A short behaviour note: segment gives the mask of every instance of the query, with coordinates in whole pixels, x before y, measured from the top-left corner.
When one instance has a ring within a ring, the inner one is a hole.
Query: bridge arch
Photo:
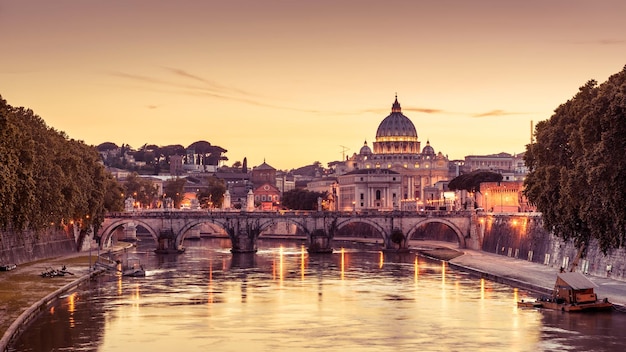
[[[431,223],[439,223],[445,225],[453,231],[456,235],[458,240],[459,248],[465,248],[466,244],[465,237],[462,231],[457,224],[445,218],[426,218],[418,222],[407,231],[407,239],[411,239],[412,236],[416,233],[418,228],[427,225]]]
[[[137,224],[146,229],[157,243],[158,239],[158,229],[155,229],[149,222],[136,218],[124,218],[122,219],[116,219],[107,224],[100,229],[100,247],[102,248],[109,247],[114,232],[120,227],[125,226],[131,224]]]
[[[341,218],[337,223],[337,231],[351,224],[363,223],[368,225],[375,229],[380,235],[381,239],[384,240],[388,234],[387,234],[385,229],[377,222],[370,219],[365,218],[351,217],[346,218]]]

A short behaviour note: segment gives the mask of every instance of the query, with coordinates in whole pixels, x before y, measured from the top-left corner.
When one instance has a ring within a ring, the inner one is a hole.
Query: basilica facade
[[[432,206],[441,202],[443,191],[441,183],[451,179],[450,162],[441,152],[436,152],[428,140],[422,149],[416,128],[409,118],[404,115],[396,96],[389,115],[383,119],[378,128],[372,150],[365,141],[358,154],[354,154],[335,166],[338,177],[338,188],[337,210],[357,210],[362,203],[364,209],[395,210],[412,210]],[[354,181],[363,179],[347,176],[368,174],[371,181],[365,184]],[[375,174],[385,178],[385,182],[376,182]],[[392,194],[382,202],[381,194]],[[366,199],[369,197],[378,195],[378,199]],[[377,174],[376,170],[388,170]],[[394,175],[389,179],[390,174]]]

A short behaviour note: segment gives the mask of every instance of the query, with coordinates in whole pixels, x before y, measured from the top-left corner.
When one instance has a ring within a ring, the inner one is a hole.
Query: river
[[[261,240],[257,254],[234,255],[229,252],[230,242],[221,238],[186,242],[187,251],[180,255],[156,255],[151,250],[155,244],[142,240],[137,247],[122,255],[122,259],[138,257],[148,272],[146,277],[138,278],[105,275],[65,296],[33,322],[11,348],[16,351],[238,351],[534,351],[626,351],[626,314],[614,312],[579,314],[516,308],[517,300],[533,298],[532,294],[451,269],[444,263],[417,256],[413,253],[387,254],[368,247],[337,249],[333,254],[309,255],[299,241]]]

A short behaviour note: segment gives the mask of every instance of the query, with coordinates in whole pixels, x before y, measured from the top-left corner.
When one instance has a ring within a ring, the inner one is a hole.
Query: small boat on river
[[[530,301],[526,302],[523,300],[518,303],[518,307],[536,308],[540,308],[564,311],[568,312],[589,311],[593,311],[610,309],[614,306],[606,298],[599,300],[593,288],[598,287],[581,273],[575,272],[558,273],[555,286],[551,297],[541,297],[535,301]]]
[[[146,273],[138,258],[131,258],[127,259],[126,267],[122,270],[122,275],[124,276],[135,277],[145,277]]]

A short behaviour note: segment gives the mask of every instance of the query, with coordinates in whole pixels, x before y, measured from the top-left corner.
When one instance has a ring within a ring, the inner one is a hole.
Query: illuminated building
[[[335,163],[335,171],[337,175],[345,174],[358,170],[390,170],[397,173],[400,180],[400,188],[397,194],[397,206],[401,209],[408,209],[421,208],[430,201],[437,200],[434,194],[429,193],[429,197],[434,199],[425,199],[426,194],[425,189],[433,187],[440,181],[446,181],[451,179],[449,159],[440,152],[436,153],[428,140],[422,150],[415,125],[403,114],[396,95],[390,114],[382,120],[377,130],[373,150],[368,146],[366,141],[358,153],[339,163]],[[339,208],[344,209],[349,206],[340,201]],[[354,203],[360,203],[360,199],[353,199]],[[347,199],[340,195],[340,199]]]

